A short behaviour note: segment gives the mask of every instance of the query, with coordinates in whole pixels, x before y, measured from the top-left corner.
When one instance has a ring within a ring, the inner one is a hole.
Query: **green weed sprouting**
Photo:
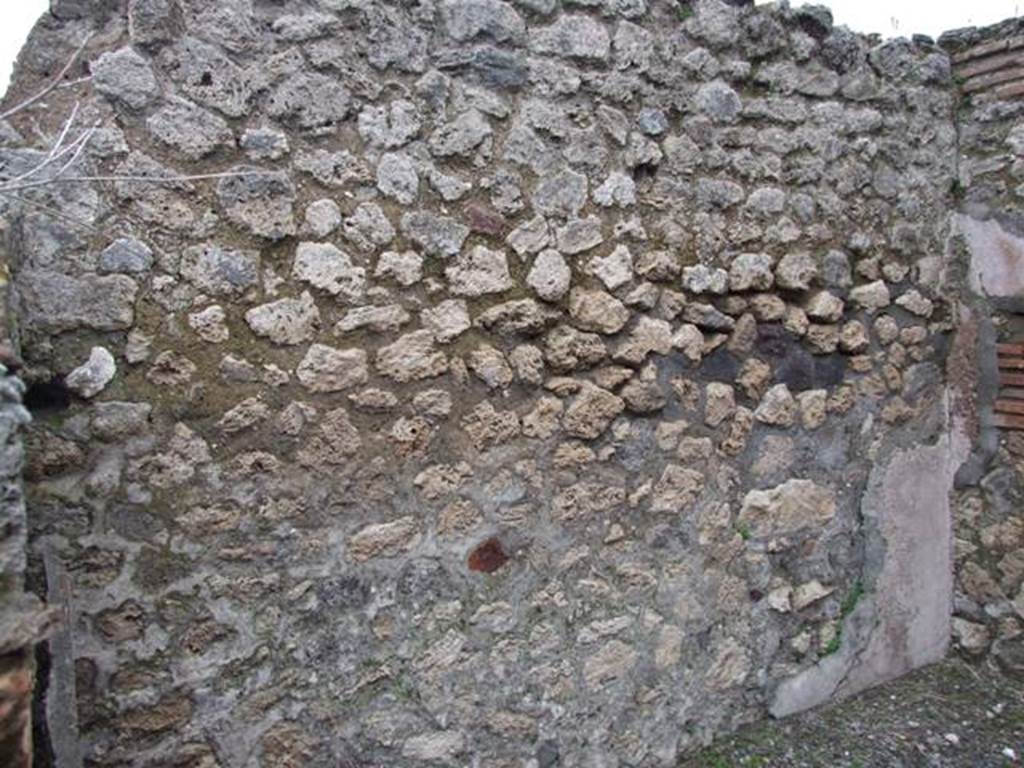
[[[842,636],[842,623],[854,610],[865,592],[863,584],[859,579],[847,593],[841,602],[840,609],[839,624],[835,634],[823,650],[822,652],[823,656],[828,656],[838,651],[841,644]]]
[[[840,607],[840,615],[841,619],[845,619],[854,609],[864,594],[864,589],[862,581],[858,580],[844,598]]]

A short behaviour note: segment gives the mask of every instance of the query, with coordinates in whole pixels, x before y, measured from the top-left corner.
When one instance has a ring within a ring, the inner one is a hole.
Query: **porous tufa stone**
[[[301,384],[312,392],[336,392],[367,383],[368,378],[367,353],[360,349],[338,349],[322,344],[312,344],[296,369],[296,376]]]
[[[738,520],[750,526],[751,534],[759,538],[792,536],[801,532],[817,530],[831,522],[837,512],[836,497],[833,490],[809,480],[793,479],[773,488],[751,491],[744,497]]]

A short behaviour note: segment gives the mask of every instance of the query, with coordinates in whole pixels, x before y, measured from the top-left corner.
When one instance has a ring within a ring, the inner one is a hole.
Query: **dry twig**
[[[194,181],[264,175],[265,171],[234,171],[172,176],[142,176],[109,174],[64,176],[84,154],[101,122],[96,121],[74,136],[81,106],[77,100],[44,159],[19,175],[5,178],[0,174],[0,195],[57,215],[57,209],[15,194],[58,184],[104,182],[133,182],[155,184],[178,184]],[[66,83],[63,80],[91,39],[91,34],[77,48],[54,79],[37,93],[0,114],[1,121],[28,109],[56,89],[70,86],[91,80],[89,75]],[[45,178],[39,178],[44,171],[51,171]],[[74,222],[88,227],[84,222]]]
[[[77,48],[64,66],[53,80],[43,89],[27,99],[0,114],[0,120],[6,119],[26,109],[43,98],[62,84],[63,79],[92,38],[91,32]]]

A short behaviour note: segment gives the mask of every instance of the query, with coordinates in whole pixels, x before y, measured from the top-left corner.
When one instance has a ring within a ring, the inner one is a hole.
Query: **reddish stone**
[[[470,229],[474,232],[495,237],[500,237],[504,235],[507,228],[507,221],[499,212],[481,203],[469,203],[463,208]]]
[[[493,573],[505,564],[509,559],[500,542],[495,536],[478,545],[468,556],[468,566],[470,570],[485,573]]]
[[[14,768],[29,768],[32,763],[31,717],[34,664],[30,653],[23,650],[7,655],[0,662],[0,764]]]

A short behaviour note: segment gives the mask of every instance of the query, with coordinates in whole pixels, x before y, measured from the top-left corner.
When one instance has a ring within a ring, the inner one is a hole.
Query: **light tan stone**
[[[365,384],[368,380],[367,354],[364,350],[355,348],[342,350],[321,344],[312,344],[296,370],[296,377],[302,385],[312,392],[334,392]]]
[[[625,677],[632,670],[636,663],[638,655],[635,649],[618,639],[614,639],[609,641],[584,662],[583,672],[584,680],[589,688],[595,688],[604,683]]]
[[[413,517],[407,516],[390,522],[370,525],[361,529],[349,538],[347,544],[347,553],[356,563],[379,557],[392,557],[412,548],[419,534],[418,524]]]
[[[600,436],[617,416],[625,409],[625,403],[623,399],[607,391],[593,385],[588,385],[583,387],[566,410],[563,420],[563,428],[571,436],[587,439],[594,439]]]
[[[684,512],[693,504],[704,488],[704,475],[699,471],[679,465],[670,464],[665,469],[653,490],[651,508],[655,512],[667,512],[680,513]]]
[[[790,536],[806,530],[819,529],[831,522],[836,512],[836,497],[833,490],[806,479],[791,479],[780,485],[766,490],[753,490],[747,493],[742,504],[739,521],[749,525],[753,535],[759,538]]]
[[[433,333],[427,330],[420,330],[402,336],[395,342],[380,349],[376,356],[375,365],[379,374],[387,378],[391,378],[400,383],[439,376],[448,371],[448,360],[445,354],[436,348]]]
[[[726,420],[732,417],[736,409],[735,395],[732,386],[719,382],[710,382],[705,389],[704,423],[711,427],[716,427]]]

